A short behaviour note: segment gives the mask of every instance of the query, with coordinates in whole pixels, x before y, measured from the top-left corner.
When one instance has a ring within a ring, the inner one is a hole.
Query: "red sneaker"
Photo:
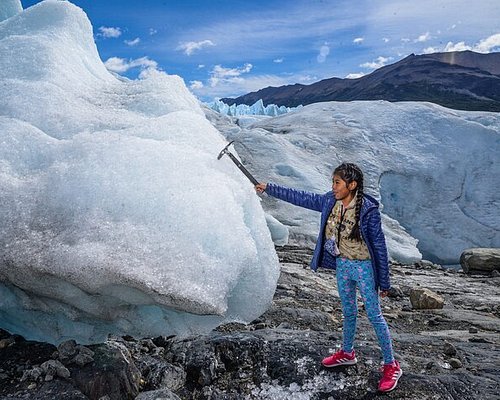
[[[321,364],[325,367],[334,367],[344,365],[353,365],[357,363],[354,349],[350,354],[342,350],[339,350],[334,354],[323,359]]]
[[[391,391],[396,388],[399,379],[402,375],[402,371],[398,362],[396,360],[391,364],[385,364],[383,367],[383,375],[379,383],[378,391],[382,392],[387,392]]]

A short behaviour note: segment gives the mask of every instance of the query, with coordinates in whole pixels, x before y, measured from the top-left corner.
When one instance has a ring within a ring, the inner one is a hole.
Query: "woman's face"
[[[342,200],[350,197],[352,192],[355,188],[357,184],[355,181],[352,182],[348,185],[346,181],[345,181],[338,175],[334,175],[332,182],[332,188],[334,196],[336,200]]]

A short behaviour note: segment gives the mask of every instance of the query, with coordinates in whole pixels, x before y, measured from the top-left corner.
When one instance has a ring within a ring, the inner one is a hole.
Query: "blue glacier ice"
[[[229,105],[219,100],[215,100],[214,102],[208,103],[208,107],[224,115],[233,116],[255,115],[272,116],[278,116],[301,108],[302,106],[291,108],[283,106],[279,106],[272,104],[265,106],[262,99],[260,99],[250,106],[243,104],[237,105],[235,104]]]
[[[14,16],[22,11],[22,6],[20,0],[2,0],[0,3],[0,22]]]
[[[217,160],[217,155],[227,141],[206,119],[199,103],[185,86],[181,78],[151,69],[143,71],[138,80],[119,79],[107,71],[98,54],[90,21],[81,9],[66,1],[46,0],[11,16],[0,24],[0,222],[0,327],[29,338],[57,343],[71,337],[83,343],[102,341],[108,334],[142,336],[204,332],[228,321],[250,321],[262,314],[271,303],[279,273],[279,264],[263,210],[252,186],[228,159]]]

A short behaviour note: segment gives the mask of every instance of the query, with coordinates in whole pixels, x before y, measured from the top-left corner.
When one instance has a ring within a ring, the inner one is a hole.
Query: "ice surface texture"
[[[20,0],[2,0],[0,3],[0,22],[1,22],[21,12],[22,10],[22,6]]]
[[[218,161],[216,157],[225,144],[224,138],[205,118],[198,101],[189,93],[181,78],[153,70],[144,71],[139,80],[118,79],[107,71],[99,57],[93,38],[92,27],[84,12],[68,2],[46,0],[0,23],[0,218],[0,327],[30,338],[57,342],[72,337],[84,343],[100,341],[109,333],[142,336],[191,333],[211,329],[222,322],[235,320],[250,321],[265,311],[271,302],[279,272],[279,266],[261,205],[251,185],[227,158]]]
[[[386,237],[391,255],[394,259],[405,262],[414,262],[420,257],[415,245],[418,238],[418,248],[426,259],[447,264],[457,264],[463,250],[472,247],[500,247],[500,196],[498,190],[500,179],[500,113],[456,111],[429,103],[408,102],[392,103],[381,101],[358,101],[354,102],[333,102],[312,104],[291,113],[255,122],[238,130],[227,130],[228,140],[236,140],[250,156],[247,161],[249,170],[263,181],[270,181],[300,189],[323,193],[331,189],[331,173],[340,162],[356,162],[363,168],[366,180],[366,191],[380,200]],[[317,213],[295,207],[271,198],[264,198],[265,209],[289,228],[292,241],[305,242],[316,239],[319,218]]]

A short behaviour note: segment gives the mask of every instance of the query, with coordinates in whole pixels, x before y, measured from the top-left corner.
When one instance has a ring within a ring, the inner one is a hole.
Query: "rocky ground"
[[[390,325],[395,351],[404,373],[396,390],[384,396],[376,392],[379,373],[380,354],[375,335],[360,304],[356,346],[359,360],[356,366],[328,370],[321,367],[320,360],[340,345],[342,320],[334,273],[330,271],[311,272],[307,267],[311,254],[310,250],[286,246],[277,250],[282,263],[282,271],[272,307],[262,316],[248,325],[232,324],[222,326],[208,335],[187,338],[165,337],[138,340],[131,337],[111,338],[105,343],[89,346],[80,346],[73,342],[65,342],[57,347],[44,343],[32,342],[0,330],[0,399],[93,399],[110,400],[135,399],[142,400],[165,399],[298,399],[369,399],[381,396],[394,399],[500,399],[500,278],[497,273],[490,275],[468,275],[425,262],[410,266],[392,265],[392,295],[382,301],[383,311]],[[413,310],[409,294],[416,288],[427,288],[445,298],[443,309]]]

